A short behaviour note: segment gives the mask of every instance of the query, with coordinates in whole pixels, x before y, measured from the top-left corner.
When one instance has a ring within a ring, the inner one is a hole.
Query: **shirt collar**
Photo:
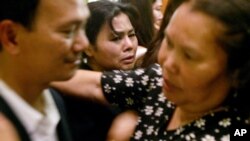
[[[28,132],[30,134],[31,134],[36,131],[39,126],[46,117],[50,124],[47,125],[51,127],[51,128],[48,128],[48,133],[49,131],[50,133],[49,129],[54,131],[56,127],[59,122],[60,118],[60,116],[57,108],[56,107],[55,103],[49,91],[45,89],[42,93],[43,96],[45,101],[45,108],[44,106],[45,115],[44,115],[38,111],[21,98],[18,94],[1,80],[0,81],[0,94],[5,100],[9,105],[21,122]]]

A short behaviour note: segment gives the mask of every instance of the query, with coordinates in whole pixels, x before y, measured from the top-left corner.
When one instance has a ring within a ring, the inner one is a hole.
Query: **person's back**
[[[80,61],[79,57],[84,48],[89,44],[82,28],[89,14],[86,6],[82,0],[5,0],[1,0],[0,5],[0,82],[0,110],[10,121],[16,128],[21,140],[26,141],[32,140],[33,141],[47,140],[52,141],[70,141],[71,137],[66,120],[62,102],[60,96],[50,92],[48,89],[50,82],[66,80],[70,79],[74,74]]]

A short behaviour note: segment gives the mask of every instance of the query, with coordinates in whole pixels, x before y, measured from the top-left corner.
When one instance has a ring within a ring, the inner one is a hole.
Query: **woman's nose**
[[[130,36],[125,36],[124,38],[124,42],[125,50],[131,50],[135,47],[134,46],[133,42],[131,38],[128,37]]]
[[[164,69],[165,69],[169,72],[174,74],[178,73],[178,67],[177,58],[174,52],[169,52],[165,58],[163,65]]]

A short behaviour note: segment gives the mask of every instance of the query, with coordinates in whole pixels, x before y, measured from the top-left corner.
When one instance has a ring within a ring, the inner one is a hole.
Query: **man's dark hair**
[[[19,23],[25,27],[30,28],[34,19],[37,9],[39,1],[40,0],[1,0],[0,3],[0,21],[7,19],[11,20],[15,22]]]
[[[0,0],[0,22],[2,22],[4,20],[9,20],[13,21],[22,25],[28,29],[31,29],[32,27],[33,20],[34,20],[38,5],[39,1],[40,0]],[[1,43],[0,45],[0,52],[1,50]]]

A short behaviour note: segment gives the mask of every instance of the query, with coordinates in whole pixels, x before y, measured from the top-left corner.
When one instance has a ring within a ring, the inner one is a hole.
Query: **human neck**
[[[188,112],[184,110],[180,109],[182,108],[177,107],[174,112],[169,123],[167,127],[167,130],[172,130],[176,129],[193,121],[197,119],[203,115],[205,113],[194,113]]]
[[[37,85],[39,84],[34,82],[30,79],[26,79],[21,73],[18,73],[17,75],[5,73],[0,73],[0,79],[1,79],[13,90],[25,101],[31,106],[36,109],[42,113],[43,113],[44,105],[44,100],[42,95],[42,91],[47,87],[41,85]]]
[[[95,71],[100,71],[101,72],[105,70],[104,68],[103,68],[91,59],[89,59],[87,65],[88,63],[89,67]]]
[[[201,111],[193,112],[195,111],[190,111],[177,107],[175,110],[167,127],[167,130],[174,130],[180,127],[188,124],[206,115],[223,110],[224,109],[226,108],[220,107],[219,107],[209,111]]]

